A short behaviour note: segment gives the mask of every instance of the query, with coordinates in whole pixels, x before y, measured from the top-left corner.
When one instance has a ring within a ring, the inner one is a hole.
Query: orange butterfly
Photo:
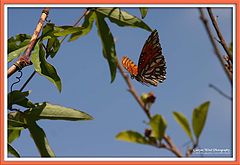
[[[122,64],[126,70],[130,73],[132,79],[133,78],[134,78],[138,81],[148,86],[149,84],[155,86],[157,86],[159,82],[162,83],[166,78],[166,64],[164,56],[162,54],[162,50],[161,46],[159,42],[159,38],[157,30],[154,30],[148,38],[145,43],[142,49],[142,51],[139,58],[138,65],[138,66],[134,64],[134,62],[127,57],[125,55],[122,59]]]

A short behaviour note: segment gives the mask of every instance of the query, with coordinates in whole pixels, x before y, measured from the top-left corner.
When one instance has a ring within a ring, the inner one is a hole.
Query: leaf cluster
[[[166,145],[162,142],[163,138],[166,134],[167,122],[162,115],[158,114],[157,114],[150,118],[150,119],[149,123],[147,123],[150,128],[146,128],[144,134],[131,130],[122,131],[116,135],[116,139],[119,140],[135,143],[149,145],[154,146],[160,148],[166,148]],[[205,124],[210,103],[208,100],[207,102],[205,102],[199,106],[193,109],[192,116],[192,126],[195,137],[195,139],[194,140],[193,135],[188,120],[184,114],[180,112],[173,112],[173,117],[182,128],[187,135],[190,139],[192,143],[194,148],[198,146],[200,136],[205,125]]]
[[[54,66],[47,61],[47,58],[54,58],[59,50],[64,39],[69,36],[68,42],[72,42],[88,34],[91,30],[95,22],[102,45],[103,57],[107,60],[110,70],[112,83],[114,81],[116,74],[116,64],[117,56],[113,36],[106,21],[107,18],[113,23],[121,27],[125,26],[137,28],[141,28],[146,30],[151,31],[150,27],[142,21],[142,20],[119,8],[88,8],[84,16],[84,22],[79,26],[74,25],[72,26],[58,26],[53,23],[46,23],[42,30],[42,34],[38,38],[31,53],[31,59],[35,72],[46,78],[55,85],[60,93],[62,89],[61,79]],[[29,130],[30,134],[36,145],[42,157],[53,157],[55,156],[47,140],[45,132],[37,123],[38,120],[43,120],[47,119],[52,120],[67,120],[71,121],[88,120],[94,119],[87,113],[74,109],[46,102],[38,103],[34,103],[28,99],[30,91],[23,92],[19,90],[8,92],[8,108],[10,111],[8,115],[8,152],[17,157],[21,156],[12,145],[12,142],[19,138],[22,130],[26,129]],[[16,59],[23,54],[27,48],[31,38],[31,36],[27,34],[19,34],[8,39],[8,63]],[[147,13],[147,8],[141,8],[140,11],[143,19]]]
[[[54,157],[54,153],[51,148],[47,140],[46,135],[44,131],[37,123],[38,120],[64,120],[71,121],[90,120],[94,119],[90,115],[84,112],[75,109],[62,106],[48,103],[49,102],[36,103],[32,103],[27,97],[31,91],[19,92],[21,91],[13,91],[8,94],[8,106],[10,110],[14,106],[20,106],[26,108],[24,111],[12,111],[8,113],[8,151],[16,157],[20,157],[19,152],[18,154],[17,150],[10,144],[20,136],[22,130],[26,129],[29,130],[30,134],[34,141],[42,157]]]

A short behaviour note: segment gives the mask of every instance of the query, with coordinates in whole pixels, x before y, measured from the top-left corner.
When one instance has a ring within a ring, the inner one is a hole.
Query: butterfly
[[[159,42],[159,38],[157,30],[154,30],[148,38],[145,43],[143,47],[139,58],[138,65],[138,66],[134,64],[134,62],[126,56],[125,55],[122,59],[122,64],[125,69],[130,73],[132,79],[136,78],[135,79],[143,84],[148,86],[151,85],[156,86],[159,84],[157,83],[162,83],[166,78],[166,64],[165,59],[162,53],[162,49],[160,44]]]

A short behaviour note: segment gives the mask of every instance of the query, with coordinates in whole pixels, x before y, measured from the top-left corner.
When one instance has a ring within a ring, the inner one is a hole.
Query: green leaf
[[[41,42],[37,42],[35,47],[33,53],[32,51],[31,60],[34,66],[36,73],[37,71],[40,75],[44,76],[51,82],[56,86],[60,93],[62,88],[61,80],[57,73],[56,69],[50,64],[46,61],[45,53],[41,44]]]
[[[54,56],[55,56],[59,49],[61,44],[59,40],[57,39],[59,38],[53,37],[51,38],[49,38],[47,44],[47,49],[46,47],[47,53],[48,54],[49,54],[52,59]]]
[[[144,144],[148,144],[148,142],[143,135],[137,132],[129,130],[121,132],[116,135],[116,139],[119,140],[130,142],[135,143]]]
[[[183,113],[179,112],[173,112],[174,119],[175,119],[185,132],[189,137],[190,138],[193,143],[194,141],[190,127],[189,123],[187,119]]]
[[[14,37],[9,38],[8,41],[8,53],[10,53],[19,49],[27,45],[28,45],[29,42],[31,38],[31,36],[27,34],[19,34]]]
[[[19,112],[9,112],[8,115],[8,129],[16,128],[18,129],[22,129],[26,127],[26,124],[25,119],[23,113]]]
[[[8,62],[10,62],[14,59],[20,56],[26,49],[30,41],[31,37],[30,35],[26,34],[19,34],[14,37],[9,38],[8,41]]]
[[[30,102],[28,98],[26,98],[30,93],[30,91],[23,92],[16,90],[14,91],[13,91],[9,93],[8,94],[8,108],[9,108],[14,104],[16,104],[27,108],[34,107],[34,105],[31,101]]]
[[[7,124],[8,128],[8,143],[11,143],[19,137],[21,133],[21,129],[22,131],[26,126],[26,124],[23,114],[19,112],[11,112],[9,113],[8,114],[8,126]]]
[[[17,153],[16,149],[14,149],[9,143],[8,146],[8,153],[9,153],[16,157],[20,158],[20,156],[18,152]]]
[[[16,50],[11,52],[11,53],[8,54],[8,62],[10,62],[21,55],[27,48],[28,45],[27,45],[25,46],[24,46]]]
[[[54,32],[55,24],[51,23],[47,23],[43,28],[42,35],[38,38],[43,39],[44,37],[48,38],[46,37],[54,37],[53,32]]]
[[[59,26],[58,28],[62,30],[59,30],[53,34],[56,36],[64,36],[78,32],[83,30],[85,28],[81,27],[67,26]]]
[[[136,27],[144,29],[150,32],[152,31],[151,28],[140,19],[135,16],[132,15],[127,12],[122,10],[119,8],[97,8],[95,9],[96,13],[100,13],[105,16],[108,17],[111,22],[117,24],[119,26],[125,26]]]
[[[46,40],[47,38],[46,54],[50,55],[52,59],[55,56],[59,49],[61,44],[60,43],[57,37],[53,34],[56,33],[64,29],[59,28],[52,23],[47,23],[43,28],[43,30],[42,35],[38,38],[41,38],[38,40],[42,41],[40,40]]]
[[[115,78],[116,74],[116,66],[117,68],[116,59],[117,61],[116,54],[115,45],[114,41],[113,36],[106,22],[105,21],[103,16],[99,14],[96,14],[96,24],[98,29],[98,33],[100,37],[102,43],[103,49],[103,54],[104,56],[107,60],[110,68],[111,76],[111,82],[113,82]]]
[[[82,25],[82,27],[83,29],[75,33],[74,33],[71,35],[69,40],[68,40],[69,42],[78,39],[78,38],[87,34],[91,31],[94,21],[96,17],[95,13],[93,11],[89,11],[89,13],[84,17],[84,21]]]
[[[44,131],[41,127],[38,126],[36,122],[32,122],[34,121],[28,119],[28,128],[30,132],[31,136],[33,139],[40,153],[41,157],[55,157],[54,153],[51,148],[48,142],[46,135]]]
[[[153,136],[161,141],[161,140],[163,137],[164,136],[167,125],[167,122],[166,121],[161,115],[157,114],[151,118],[150,123],[149,123],[151,127],[153,132]]]
[[[20,137],[21,131],[21,130],[8,129],[8,143],[11,143],[15,140]]]
[[[142,7],[138,8],[140,9],[140,12],[141,14],[143,20],[147,14],[148,10],[148,8],[146,7]]]
[[[24,113],[28,115],[30,119],[34,121],[42,119],[59,120],[77,121],[78,120],[92,120],[93,118],[88,114],[84,112],[71,108],[64,107],[59,105],[56,105],[48,103],[42,103],[40,104],[34,108],[32,108],[24,112]]]
[[[192,117],[192,125],[194,132],[195,135],[197,139],[198,140],[204,127],[207,116],[208,111],[210,103],[208,100],[207,102],[205,102],[198,107],[193,110]]]

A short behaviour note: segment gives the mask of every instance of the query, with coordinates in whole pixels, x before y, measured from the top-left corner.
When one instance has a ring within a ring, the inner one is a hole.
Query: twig
[[[194,144],[192,148],[189,148],[186,153],[186,157],[190,157],[190,156],[193,152],[193,151],[198,145],[198,143]]]
[[[22,91],[34,76],[36,73],[36,71],[33,71],[33,72],[26,81],[20,89],[20,91]],[[90,8],[86,9],[81,17],[75,22],[73,26],[74,26],[74,27],[78,25],[78,24],[82,19],[82,18],[88,14],[89,13],[89,9]],[[65,36],[61,39],[60,44],[61,45],[64,40],[65,40],[68,35]],[[46,57],[47,59],[49,56],[49,54],[47,54]]]
[[[151,120],[151,116],[149,111],[148,111],[144,105],[144,104],[138,95],[135,89],[134,90],[134,86],[132,85],[130,80],[128,76],[124,73],[123,69],[120,65],[118,61],[119,60],[116,60],[117,66],[117,67],[119,70],[122,76],[127,84],[129,89],[128,90],[133,96],[140,106],[147,116],[149,120]],[[166,146],[166,144],[162,144],[158,146],[154,146],[160,148],[164,148],[170,151],[176,155],[176,156],[181,157],[182,157],[182,155],[181,153],[174,144],[171,140],[170,136],[164,135],[163,139],[164,139],[167,144]]]
[[[223,47],[225,51],[230,58],[231,62],[233,62],[233,58],[232,54],[229,49],[225,41],[224,37],[223,37],[217,22],[212,12],[211,8],[207,8],[208,13],[211,19],[213,25],[219,38],[219,41],[220,43]]]
[[[219,49],[218,48],[216,42],[215,44],[214,35],[213,36],[212,32],[208,23],[208,21],[205,16],[202,8],[199,8],[200,15],[200,19],[201,19],[208,34],[210,40],[214,48],[214,51],[218,58],[225,72],[228,77],[229,80],[232,86],[232,75],[229,71],[225,66],[225,62],[222,55],[221,54]]]
[[[131,93],[138,103],[147,116],[150,121],[151,117],[151,116],[149,112],[144,105],[144,104],[140,98],[139,99],[138,95],[133,86],[131,83],[131,82],[128,76],[124,73],[123,69],[119,64],[118,59],[117,61],[117,66],[120,72],[123,77],[129,88],[128,91]]]
[[[209,87],[214,89],[215,90],[221,95],[226,98],[232,101],[232,97],[229,96],[223,92],[218,88],[212,84],[209,84]]]
[[[174,144],[169,136],[165,135],[164,134],[163,138],[168,145],[169,146],[164,147],[174,153],[177,157],[182,157],[182,155],[180,151],[178,149]]]
[[[49,8],[44,8],[42,12],[42,14],[36,27],[33,34],[31,39],[25,52],[22,56],[19,57],[18,61],[8,69],[8,77],[9,77],[13,74],[18,70],[20,70],[25,67],[31,64],[30,58],[31,54],[31,52],[33,48],[34,47],[37,40],[37,38],[40,32],[47,17],[49,12]]]
[[[22,87],[21,87],[19,91],[23,91],[23,90],[30,81],[34,76],[34,75],[38,72],[34,71],[33,72],[25,82]]]

